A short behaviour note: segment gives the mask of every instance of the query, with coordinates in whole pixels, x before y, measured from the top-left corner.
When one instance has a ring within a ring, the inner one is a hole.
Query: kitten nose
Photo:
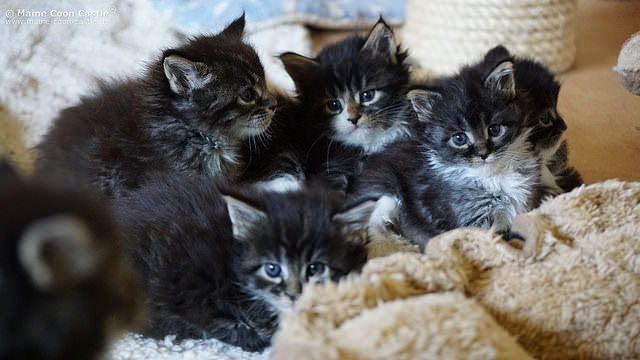
[[[285,292],[285,294],[291,301],[295,301],[297,297],[297,294],[292,294],[288,292]]]
[[[348,122],[349,120],[353,125],[357,125],[358,122],[360,118],[360,116],[359,116],[352,118],[348,118]]]
[[[479,153],[479,157],[480,156],[482,160],[486,160],[489,154],[487,153]]]

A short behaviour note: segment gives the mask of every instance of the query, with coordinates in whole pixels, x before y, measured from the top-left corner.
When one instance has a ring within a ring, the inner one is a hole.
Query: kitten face
[[[276,100],[267,90],[263,68],[257,55],[251,47],[242,42],[242,34],[244,27],[244,17],[235,21],[217,36],[202,36],[192,39],[187,45],[180,48],[165,51],[163,58],[163,70],[167,80],[167,85],[173,94],[173,105],[194,127],[207,134],[221,134],[242,139],[262,134],[266,131],[275,112]]]
[[[550,72],[543,65],[531,60],[515,60],[515,73],[518,101],[523,111],[527,126],[532,129],[528,140],[534,144],[537,150],[543,152],[547,151],[555,153],[560,144],[561,137],[568,126],[558,112],[557,103],[560,87]]]
[[[437,164],[452,167],[462,167],[488,170],[505,167],[513,158],[527,151],[526,133],[519,108],[514,100],[516,93],[513,72],[513,64],[508,60],[495,65],[487,74],[480,71],[482,67],[465,68],[460,74],[440,84],[442,88],[433,92],[418,90],[411,91],[409,96],[420,119],[429,123],[424,137],[429,149],[436,150],[430,152],[431,159],[437,158]]]
[[[366,259],[366,250],[363,246],[366,242],[365,226],[374,207],[374,201],[366,201],[331,216],[328,208],[305,209],[304,213],[292,214],[286,212],[295,210],[291,207],[276,211],[272,209],[260,210],[242,201],[226,196],[227,204],[233,228],[234,237],[241,243],[242,250],[237,260],[236,272],[240,282],[244,284],[255,297],[264,300],[280,311],[289,311],[306,284],[320,283],[328,279],[335,280],[360,267]],[[307,200],[301,192],[287,195],[294,202]],[[287,223],[285,228],[280,225]]]
[[[399,52],[391,30],[381,19],[373,28],[367,38],[353,35],[338,43],[325,47],[314,60],[290,52],[280,56],[286,69],[293,79],[300,96],[310,107],[319,122],[318,126],[328,133],[332,138],[345,144],[363,147],[366,152],[376,152],[397,138],[408,134],[406,120],[406,102],[402,93],[408,81],[408,68],[403,63],[407,53]]]

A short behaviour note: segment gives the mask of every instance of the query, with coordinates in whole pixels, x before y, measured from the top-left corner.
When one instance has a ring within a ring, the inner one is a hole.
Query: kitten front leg
[[[368,227],[368,235],[371,241],[384,241],[395,235],[396,237],[399,232],[394,232],[393,228],[397,228],[398,222],[399,200],[396,198],[388,195],[384,195],[376,201],[376,205],[371,215]]]

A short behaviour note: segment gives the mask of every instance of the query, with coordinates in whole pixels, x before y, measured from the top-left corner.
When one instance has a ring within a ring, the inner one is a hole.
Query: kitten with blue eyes
[[[142,276],[150,315],[146,334],[161,338],[169,334],[192,338],[213,337],[251,351],[259,351],[267,347],[278,325],[280,312],[291,310],[296,299],[306,284],[338,279],[363,265],[366,259],[366,225],[375,201],[365,201],[345,206],[322,190],[307,190],[282,194],[235,188],[214,182],[205,177],[186,178],[175,176],[160,178],[134,192],[132,197],[117,199],[116,208],[124,228],[124,235],[129,252]]]
[[[217,35],[201,35],[188,40],[184,45],[164,51],[160,57],[149,64],[147,71],[139,78],[101,84],[94,95],[82,98],[79,104],[63,110],[37,149],[39,154],[36,166],[37,176],[61,177],[67,181],[76,181],[113,197],[125,195],[145,182],[152,172],[177,171],[187,175],[202,174],[237,179],[244,170],[251,155],[250,143],[268,135],[268,131],[276,106],[274,98],[267,89],[263,67],[255,51],[242,40],[245,22],[243,15]]]
[[[505,60],[490,51],[481,62],[464,68],[456,75],[435,80],[427,89],[416,89],[409,92],[408,97],[420,121],[425,122],[426,130],[410,141],[391,145],[387,151],[370,157],[354,188],[354,196],[382,196],[372,216],[370,227],[373,237],[385,233],[390,222],[406,237],[422,247],[432,236],[462,226],[494,227],[498,233],[507,234],[514,217],[537,206],[540,199],[540,161],[530,141],[531,129],[524,121],[523,110],[517,100],[518,93],[514,73],[514,64],[511,59]]]
[[[315,177],[325,178],[337,188],[345,190],[349,178],[359,168],[365,156],[381,151],[389,144],[409,136],[414,123],[411,108],[404,95],[409,82],[408,66],[405,61],[407,55],[396,42],[392,30],[381,18],[366,37],[354,34],[337,43],[324,47],[314,59],[293,53],[285,53],[280,56],[286,70],[296,85],[298,105],[296,115],[284,120],[285,126],[291,134],[291,142],[295,144],[303,174],[297,174],[298,178],[307,179]]]

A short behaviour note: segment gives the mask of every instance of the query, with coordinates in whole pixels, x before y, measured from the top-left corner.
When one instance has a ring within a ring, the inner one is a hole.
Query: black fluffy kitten
[[[397,216],[395,224],[406,237],[422,246],[433,236],[445,231],[464,226],[494,227],[500,233],[507,233],[516,214],[528,211],[538,204],[540,196],[540,162],[529,139],[531,131],[525,122],[517,97],[513,62],[503,58],[494,52],[489,52],[481,63],[463,68],[457,75],[436,80],[428,90],[412,90],[408,95],[420,121],[426,123],[426,130],[413,141],[393,145],[386,151],[369,159],[364,172],[355,188],[355,194],[387,195],[380,199],[371,220],[372,235],[385,233],[385,226]]]
[[[560,89],[560,85],[548,69],[534,60],[512,57],[504,47],[499,46],[491,51],[501,53],[504,57],[513,59],[516,85],[520,107],[525,110],[523,114],[527,126],[532,129],[529,138],[541,160],[541,179],[544,195],[553,196],[570,190],[582,184],[582,180],[578,172],[567,164],[568,160],[568,147],[567,142],[562,140],[562,136],[567,127],[566,123],[557,110],[557,102]]]
[[[284,53],[280,57],[287,71],[295,83],[299,102],[296,115],[283,119],[289,132],[293,134],[292,141],[297,144],[300,161],[305,173],[298,178],[307,178],[315,176],[328,177],[330,183],[344,189],[344,177],[351,174],[365,155],[378,152],[392,142],[409,136],[411,124],[411,109],[404,95],[409,81],[408,67],[405,63],[406,52],[402,52],[396,43],[391,29],[380,18],[366,37],[354,34],[337,43],[327,46],[321,50],[314,59],[293,53]]]
[[[126,257],[116,240],[114,225],[109,214],[99,201],[76,191],[19,178],[6,163],[0,166],[0,295],[0,359],[95,359],[114,336],[138,321],[142,298],[140,284],[126,261]]]
[[[168,334],[194,338],[213,337],[251,351],[259,351],[267,347],[278,325],[279,311],[291,310],[294,301],[307,283],[335,280],[360,267],[366,260],[366,224],[375,202],[366,201],[344,209],[322,191],[289,192],[285,194],[242,191],[222,186],[218,188],[210,179],[203,177],[186,178],[170,177],[147,185],[117,203],[130,250],[144,280],[150,315],[148,334],[160,338]]]
[[[142,78],[101,85],[95,96],[83,98],[79,104],[63,111],[55,121],[52,128],[38,147],[37,174],[55,175],[78,180],[94,187],[109,195],[121,195],[139,186],[153,171],[176,171],[188,174],[222,175],[236,179],[246,166],[249,138],[264,136],[275,110],[274,100],[266,88],[263,68],[255,51],[242,41],[244,16],[231,23],[222,33],[212,36],[197,36],[183,46],[165,51],[160,59],[150,64],[148,71]]]

